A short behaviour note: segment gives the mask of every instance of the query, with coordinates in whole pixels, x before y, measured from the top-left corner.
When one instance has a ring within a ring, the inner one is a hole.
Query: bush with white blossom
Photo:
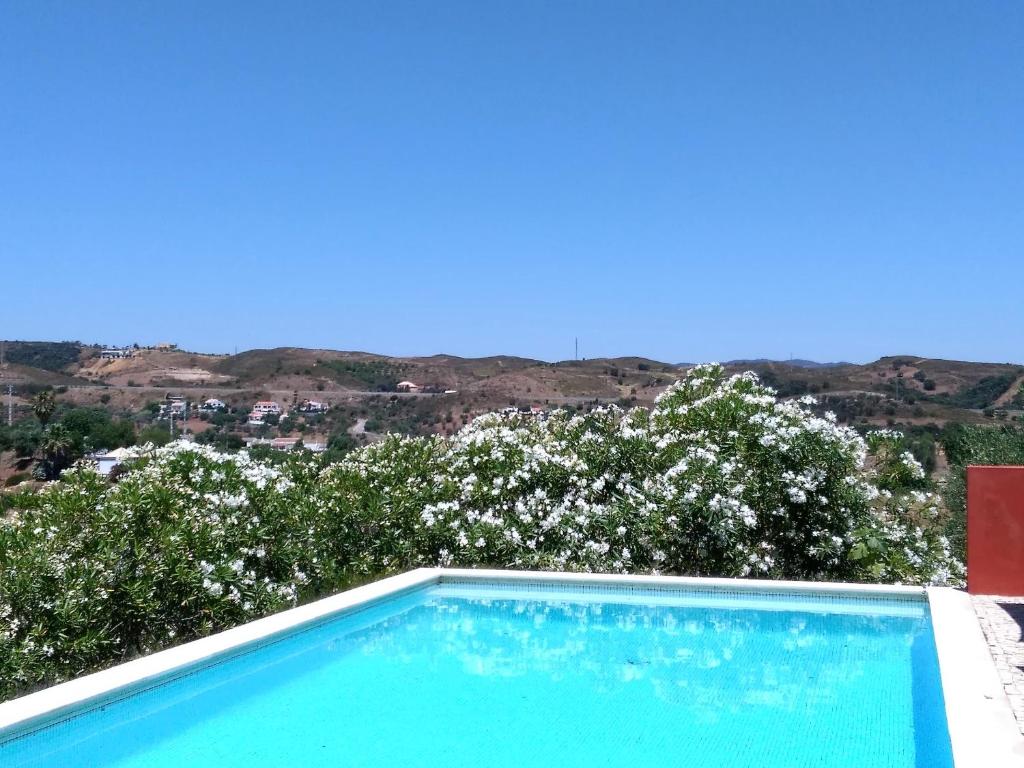
[[[751,373],[726,378],[721,366],[699,366],[660,396],[653,409],[605,407],[586,413],[525,414],[513,411],[483,415],[451,438],[390,436],[326,467],[310,454],[297,454],[274,468],[244,454],[225,454],[184,441],[140,454],[115,485],[85,467],[69,471],[0,524],[0,699],[232,625],[404,568],[440,565],[923,583],[959,583],[964,573],[942,536],[943,512],[918,463],[903,448],[900,433],[876,432],[866,438],[811,410],[809,401],[781,401]]]

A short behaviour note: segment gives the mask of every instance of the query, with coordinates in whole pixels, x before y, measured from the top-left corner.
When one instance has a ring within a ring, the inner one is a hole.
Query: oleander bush
[[[586,414],[562,411],[541,415],[506,412],[482,416],[451,438],[390,436],[330,464],[304,453],[273,463],[189,442],[143,449],[113,485],[86,466],[75,467],[35,496],[24,497],[0,525],[0,699],[225,628],[384,574],[418,566],[448,565],[922,583],[957,583],[964,574],[944,540],[942,509],[899,432],[876,432],[866,438],[810,411],[811,400],[781,401],[751,373],[727,378],[720,366],[699,366],[661,395],[653,409],[604,407]]]

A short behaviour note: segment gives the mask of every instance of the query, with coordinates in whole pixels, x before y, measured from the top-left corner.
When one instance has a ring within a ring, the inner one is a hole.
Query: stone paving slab
[[[1018,724],[1024,734],[1024,597],[979,596],[975,595],[972,599],[975,610]]]

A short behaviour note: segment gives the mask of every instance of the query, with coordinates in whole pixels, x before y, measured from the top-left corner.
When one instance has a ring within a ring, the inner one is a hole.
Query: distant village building
[[[187,411],[187,402],[183,400],[168,402],[161,406],[161,418],[184,418]]]
[[[302,448],[315,452],[324,452],[327,448],[326,444],[321,442],[303,442],[302,438],[294,437],[280,437],[271,439],[265,438],[246,438],[244,441],[247,448],[251,448],[255,446],[268,446],[276,450],[286,451],[295,450],[299,443],[302,443]]]
[[[306,413],[320,413],[325,412],[329,409],[329,405],[323,402],[305,399],[299,406],[297,410]]]
[[[397,391],[404,392],[417,392],[422,388],[413,382],[409,381],[401,381],[396,386]]]
[[[164,351],[168,351],[177,349],[177,344],[173,343],[163,342],[155,345],[156,350]]]
[[[201,410],[212,411],[220,411],[227,410],[227,405],[218,399],[210,398],[205,401],[200,407]]]
[[[118,348],[103,348],[100,354],[101,359],[124,359],[133,357],[133,350],[129,348],[122,349]]]
[[[184,396],[168,393],[165,397],[165,401],[160,410],[160,418],[184,418],[187,412],[188,406],[188,402]]]
[[[112,471],[123,462],[126,457],[132,453],[128,448],[119,448],[111,451],[101,451],[88,455],[87,459],[95,464],[97,472],[104,476],[109,476]]]
[[[249,415],[248,421],[248,425],[259,426],[264,424],[264,417],[267,415],[281,415],[282,412],[279,404],[274,401],[257,401],[253,406]]]

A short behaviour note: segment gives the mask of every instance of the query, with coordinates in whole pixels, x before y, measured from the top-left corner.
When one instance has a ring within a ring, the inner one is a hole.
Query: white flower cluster
[[[871,578],[866,562],[851,556],[863,531],[884,529],[892,514],[880,508],[893,502],[893,494],[876,486],[866,463],[869,444],[852,429],[838,425],[832,414],[814,415],[810,401],[781,401],[751,373],[726,378],[720,365],[698,366],[659,396],[653,410],[602,407],[585,414],[563,411],[537,415],[508,411],[481,416],[449,440],[397,437],[353,453],[342,465],[326,470],[318,486],[323,507],[365,517],[362,526],[408,544],[416,564],[456,563],[586,570],[635,571],[781,576],[800,578]],[[930,582],[957,569],[947,563],[939,541],[927,539],[936,556],[920,558],[917,579]],[[909,474],[924,476],[920,465],[907,453],[898,459]]]
[[[194,637],[297,603],[301,589],[318,584],[322,576],[322,534],[300,508],[309,493],[296,487],[295,478],[313,477],[318,469],[297,458],[288,473],[254,460],[246,454],[224,454],[194,443],[176,442],[162,448],[137,450],[133,468],[112,485],[87,466],[73,469],[38,495],[37,505],[0,524],[0,622],[6,629],[0,636],[0,668],[19,670],[0,687],[34,684],[37,673],[52,681],[89,667],[101,659],[154,649],[173,637]],[[45,659],[58,659],[56,671]]]
[[[719,365],[699,366],[659,396],[653,409],[601,407],[586,413],[563,410],[537,415],[509,411],[481,416],[450,439],[390,436],[324,468],[312,456],[290,456],[280,467],[188,442],[142,448],[115,485],[86,468],[74,469],[40,493],[31,507],[0,521],[0,667],[0,696],[179,640],[196,637],[383,573],[427,564],[931,583],[961,582],[964,572],[940,534],[943,510],[924,484],[924,469],[905,449],[899,433],[873,433],[864,438],[800,401],[782,401],[752,374],[727,377]]]

